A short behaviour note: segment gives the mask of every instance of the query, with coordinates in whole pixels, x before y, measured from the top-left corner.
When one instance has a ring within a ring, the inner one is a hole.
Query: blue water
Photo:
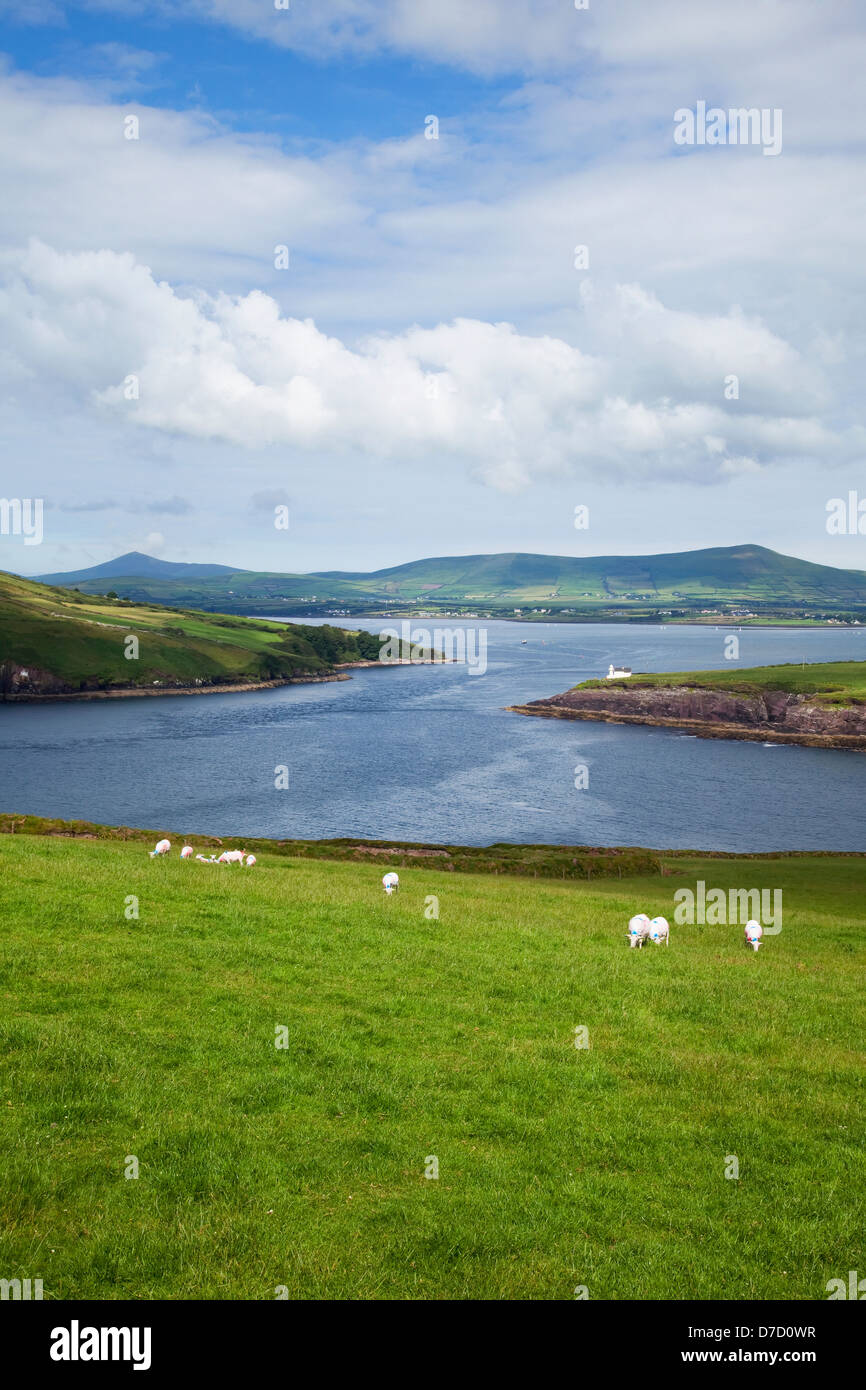
[[[726,630],[488,622],[487,673],[475,676],[457,664],[360,670],[349,681],[239,694],[0,707],[0,809],[189,833],[309,838],[350,836],[477,844],[501,841],[737,850],[812,849],[866,850],[863,804],[866,754],[700,739],[669,730],[526,718],[502,707],[557,693],[580,680],[605,673],[610,660],[646,671],[723,667]],[[740,665],[866,658],[866,629],[745,629],[740,635]],[[288,768],[288,789],[275,788],[275,767]],[[575,767],[588,770],[588,787],[575,789]],[[435,628],[433,618],[413,626]]]

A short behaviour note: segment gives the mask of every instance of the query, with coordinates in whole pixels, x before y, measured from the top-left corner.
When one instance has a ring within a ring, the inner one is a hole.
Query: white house
[[[610,663],[607,675],[607,679],[631,678],[632,672],[631,668],[617,667]]]

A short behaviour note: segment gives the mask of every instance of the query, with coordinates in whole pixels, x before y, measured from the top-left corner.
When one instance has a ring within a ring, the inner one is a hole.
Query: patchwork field
[[[827,1280],[864,1267],[865,859],[854,857],[666,858],[664,875],[576,883],[401,867],[401,893],[390,900],[380,890],[381,865],[261,856],[252,871],[149,857],[141,843],[0,835],[0,1046],[2,1050],[0,1276],[43,1279],[46,1298],[274,1299],[283,1288],[290,1298],[571,1299],[582,1285],[591,1299],[824,1299]],[[784,927],[755,954],[743,947],[741,926],[673,926],[671,946],[628,950],[625,921],[635,909],[673,917],[673,891],[701,879],[709,886],[783,889]],[[587,1028],[589,1048],[575,1047],[575,1028]],[[726,1179],[734,1155],[740,1178]]]

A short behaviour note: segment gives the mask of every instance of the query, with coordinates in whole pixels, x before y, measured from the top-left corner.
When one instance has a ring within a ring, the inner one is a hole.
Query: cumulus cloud
[[[862,434],[834,431],[803,412],[811,377],[794,349],[736,309],[724,317],[671,311],[636,284],[618,288],[611,296],[585,297],[610,348],[607,355],[591,354],[556,337],[521,333],[511,324],[467,319],[366,337],[354,346],[321,331],[312,319],[287,318],[269,295],[181,294],[126,253],[61,253],[35,242],[0,291],[0,311],[7,343],[35,379],[55,379],[95,409],[157,431],[258,449],[281,444],[307,454],[338,453],[418,463],[446,455],[461,460],[480,480],[506,491],[518,491],[534,478],[604,465],[626,477],[670,475],[702,481],[740,471],[744,457],[763,464],[794,457],[841,458],[863,444]],[[723,401],[724,372],[740,367],[772,403],[773,412]],[[159,508],[177,512],[177,498]]]
[[[308,567],[321,568],[323,543],[339,568],[350,546],[361,569],[380,533],[362,528],[372,484],[439,529],[437,546],[526,548],[532,524],[537,549],[567,544],[573,501],[593,500],[594,543],[624,550],[621,479],[642,481],[639,523],[654,515],[670,546],[672,519],[691,514],[687,541],[737,535],[742,516],[802,515],[784,527],[794,549],[823,534],[823,466],[859,476],[862,355],[862,157],[864,24],[850,0],[736,0],[716,9],[685,0],[623,0],[577,12],[568,0],[293,2],[289,12],[252,0],[69,0],[70,38],[76,8],[161,19],[129,30],[130,42],[172,48],[171,19],[214,22],[324,62],[314,141],[283,137],[264,92],[260,129],[233,130],[233,113],[168,110],[159,67],[136,49],[67,50],[66,77],[0,72],[0,174],[5,192],[0,237],[2,415],[12,464],[39,474],[45,498],[68,496],[69,477],[82,478],[82,496],[117,497],[117,549],[144,548],[121,520],[141,498],[190,497],[217,537],[245,521],[265,545],[254,503],[237,509],[236,474],[246,498],[286,482],[293,500],[291,546],[309,544]],[[369,136],[362,94],[351,134],[334,139],[327,103],[342,81],[329,57],[410,56],[417,107],[396,103],[390,139]],[[672,112],[703,97],[723,105],[784,106],[784,155],[773,161],[750,149],[673,149]],[[452,75],[438,142],[422,138],[426,83],[443,92],[441,64],[504,77],[486,89]],[[119,59],[139,100],[119,106],[105,70]],[[688,512],[687,482],[724,482],[712,505]],[[157,523],[175,547],[189,529],[180,511]],[[131,110],[141,118],[141,140],[124,140],[123,119]],[[579,272],[572,260],[575,243],[589,246],[591,268]],[[420,553],[423,534],[399,555],[377,551],[381,564]],[[274,268],[275,244],[291,247],[291,270]],[[729,375],[739,376],[739,399],[722,394]],[[513,498],[534,484],[532,509]],[[137,400],[123,391],[127,375],[137,377]]]

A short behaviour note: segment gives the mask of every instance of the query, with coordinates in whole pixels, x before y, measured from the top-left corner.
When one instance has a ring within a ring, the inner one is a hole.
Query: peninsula
[[[94,699],[173,694],[198,694],[261,689],[295,682],[348,679],[348,668],[395,664],[378,660],[382,643],[377,635],[330,626],[265,621],[125,600],[114,594],[97,597],[0,573],[0,701]],[[411,647],[406,659],[422,661],[428,654]]]
[[[804,665],[784,665],[732,670],[651,674],[639,673],[624,679],[588,680],[559,695],[508,708],[517,713],[543,717],[586,720],[678,728],[702,737],[736,739],[866,751],[866,662],[841,662]]]

